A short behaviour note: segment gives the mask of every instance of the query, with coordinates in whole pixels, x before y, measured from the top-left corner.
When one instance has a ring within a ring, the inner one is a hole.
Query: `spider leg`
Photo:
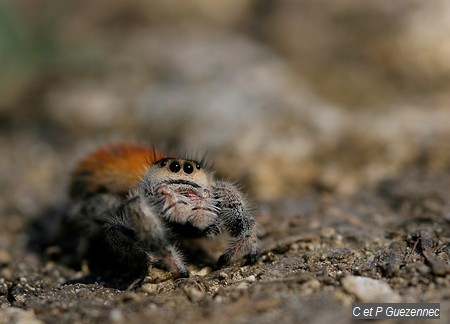
[[[76,233],[78,237],[76,256],[78,262],[80,263],[91,255],[93,242],[97,241],[99,235],[102,227],[110,216],[112,212],[118,208],[122,204],[120,197],[116,195],[108,193],[100,193],[81,199],[76,199],[69,205],[68,216],[64,221],[62,227],[63,229],[60,240],[64,242],[66,240]]]
[[[257,235],[256,224],[255,220],[248,205],[239,190],[233,184],[222,181],[216,183],[213,188],[215,198],[220,209],[219,218],[224,227],[227,231],[229,235],[229,239],[228,246],[224,253],[219,257],[217,265],[219,268],[230,263],[236,257],[246,255],[247,261],[254,264],[258,259]]]
[[[131,193],[131,196],[107,218],[100,231],[98,238],[100,246],[104,246],[113,262],[117,264],[122,268],[128,269],[131,271],[137,270],[146,271],[150,265],[160,264],[168,270],[179,273],[179,275],[184,277],[188,276],[188,272],[182,259],[182,255],[171,242],[166,229],[151,207],[146,202],[145,198],[137,191]]]

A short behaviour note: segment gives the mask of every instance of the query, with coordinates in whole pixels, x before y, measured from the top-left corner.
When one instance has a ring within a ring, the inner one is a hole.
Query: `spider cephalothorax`
[[[202,231],[212,224],[218,216],[219,209],[216,205],[217,201],[214,199],[211,185],[210,184],[211,180],[204,171],[200,163],[195,161],[170,158],[172,159],[164,159],[151,165],[141,184],[147,198],[156,208],[160,216],[167,221],[182,224],[188,223]]]
[[[185,263],[177,247],[177,237],[207,237],[211,238],[225,230],[229,235],[229,245],[217,262],[219,267],[229,264],[231,260],[243,255],[247,256],[248,261],[254,262],[258,259],[257,248],[256,224],[243,194],[231,183],[215,180],[211,171],[199,162],[191,159],[168,157],[162,153],[133,144],[116,144],[99,149],[82,161],[74,173],[71,186],[71,195],[75,205],[74,218],[82,219],[88,226],[89,230],[82,241],[82,251],[91,263],[99,265],[103,261],[112,267],[123,269],[141,269],[153,265],[160,265],[182,276],[188,275]],[[124,197],[124,191],[127,187],[128,194]]]

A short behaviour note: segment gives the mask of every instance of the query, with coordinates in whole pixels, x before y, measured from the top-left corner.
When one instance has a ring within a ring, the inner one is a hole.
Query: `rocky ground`
[[[26,23],[40,27],[28,35],[27,24],[9,40],[23,47],[23,52],[11,54],[0,82],[0,120],[0,323],[119,322],[231,322],[350,322],[352,302],[388,301],[397,302],[440,302],[442,322],[450,320],[450,116],[448,92],[448,53],[440,39],[448,34],[448,6],[444,0],[427,5],[414,1],[400,1],[396,6],[382,1],[367,5],[348,0],[344,6],[328,0],[318,5],[306,0],[293,4],[287,1],[233,1],[233,9],[224,2],[188,1],[189,5],[174,8],[153,1],[151,10],[143,3],[111,1],[106,12],[101,6],[87,1],[63,8],[41,1],[40,10],[48,14],[38,17],[32,1],[20,0]],[[120,277],[92,276],[86,266],[73,265],[73,256],[49,240],[65,202],[68,177],[77,159],[99,143],[130,138],[155,145],[168,144],[208,155],[220,176],[241,183],[255,206],[255,216],[260,226],[261,259],[254,265],[236,264],[216,271],[212,268],[224,245],[224,239],[192,242],[188,254],[191,276],[187,279],[174,278],[170,273],[154,268],[142,282],[130,282]],[[0,20],[0,34],[16,23],[19,15]],[[27,54],[34,53],[39,59],[39,71]],[[50,38],[42,37],[47,29],[57,33]],[[430,38],[430,27],[440,31]]]
[[[3,179],[1,207],[2,217],[0,260],[0,283],[1,323],[43,322],[47,323],[112,321],[119,322],[157,322],[180,321],[189,323],[215,321],[224,322],[295,322],[304,320],[310,322],[349,321],[351,303],[375,301],[440,302],[442,310],[441,320],[450,317],[450,274],[450,171],[432,169],[426,155],[394,176],[379,182],[376,186],[361,189],[351,194],[338,194],[322,186],[311,188],[299,196],[269,199],[255,199],[255,214],[261,228],[261,259],[253,266],[243,266],[239,263],[213,272],[212,266],[223,248],[223,240],[198,242],[199,250],[194,250],[190,266],[191,278],[178,280],[163,270],[152,269],[143,282],[133,285],[118,278],[91,277],[86,270],[67,266],[67,256],[62,255],[58,246],[48,246],[42,252],[37,245],[51,235],[52,213],[47,206],[59,206],[64,196],[65,171],[53,166],[69,157],[50,144],[41,143],[37,137],[23,139],[24,130],[16,134],[15,128],[7,137],[14,146],[3,145],[3,149],[16,164],[9,164]],[[54,179],[55,183],[46,183],[45,179]]]

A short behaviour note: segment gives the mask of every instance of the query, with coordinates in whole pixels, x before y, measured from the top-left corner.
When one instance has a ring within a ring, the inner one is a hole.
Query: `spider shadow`
[[[45,208],[28,222],[25,228],[27,239],[27,249],[39,257],[43,263],[53,262],[83,274],[84,263],[79,256],[79,247],[80,239],[84,234],[85,228],[67,218],[67,211],[68,206],[62,205],[61,206]],[[89,271],[88,273],[78,278],[68,280],[61,285],[80,284],[99,284],[105,287],[126,290],[136,282],[144,278],[144,273],[131,273],[115,271]]]

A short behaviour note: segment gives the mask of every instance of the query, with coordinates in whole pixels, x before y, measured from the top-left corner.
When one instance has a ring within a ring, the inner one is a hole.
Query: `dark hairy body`
[[[231,183],[214,179],[212,172],[201,163],[192,159],[174,157],[135,145],[122,143],[101,148],[82,160],[74,172],[70,194],[72,204],[70,218],[84,228],[79,247],[80,258],[88,260],[90,269],[94,271],[112,270],[117,272],[140,273],[145,272],[152,266],[160,267],[184,277],[189,275],[184,258],[178,246],[179,238],[202,237],[213,238],[223,232],[228,233],[228,246],[217,261],[217,267],[222,267],[243,256],[252,264],[258,260],[256,224],[250,208],[243,194]]]

